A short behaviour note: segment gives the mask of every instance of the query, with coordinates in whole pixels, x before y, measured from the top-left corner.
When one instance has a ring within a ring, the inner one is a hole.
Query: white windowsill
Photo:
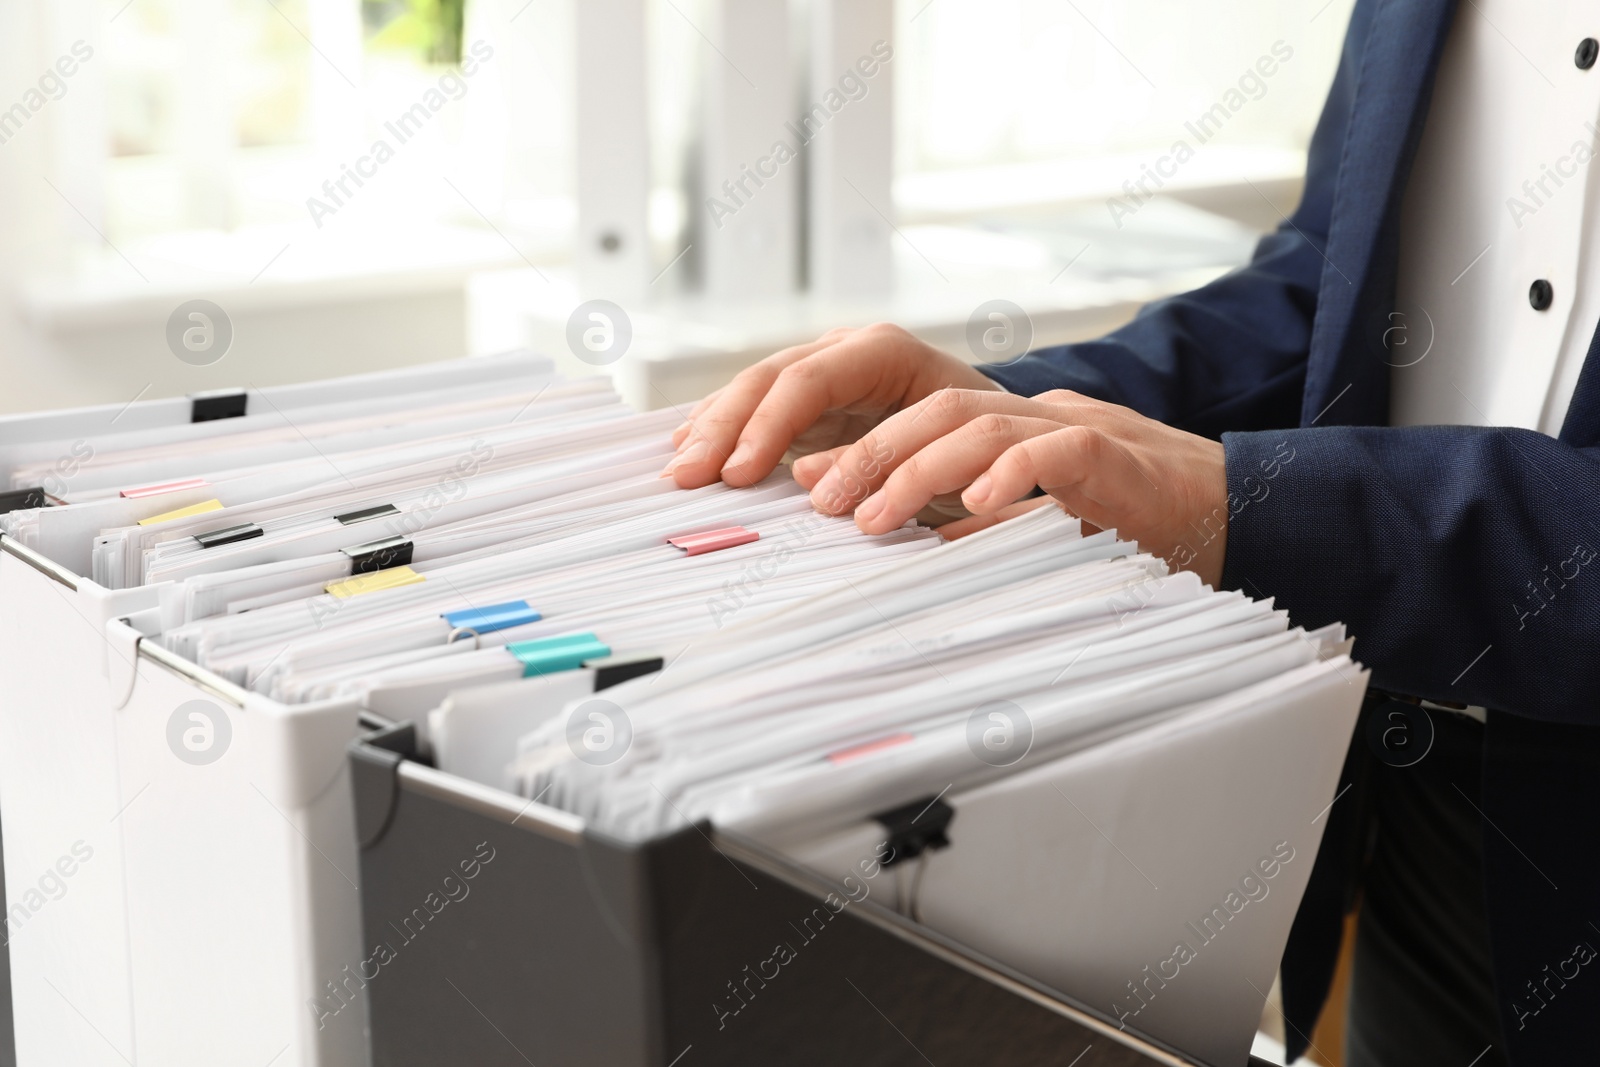
[[[309,231],[304,227],[265,227],[229,232],[172,233],[115,249],[106,247],[85,255],[71,271],[30,281],[19,294],[23,316],[34,328],[51,334],[165,319],[176,304],[200,296],[241,311],[328,305],[462,289],[472,273],[524,265],[520,256],[495,232],[479,228],[433,226],[338,233]]]
[[[1289,183],[1297,187],[1305,171],[1305,151],[1276,147],[1202,145],[1184,165],[1162,164],[1162,168],[1174,172],[1171,177],[1148,177],[1163,155],[1160,151],[943,171],[902,174],[894,182],[895,201],[902,224],[958,219],[996,212],[1046,213],[1076,201],[1102,202],[1112,197],[1131,200],[1124,181],[1136,187],[1143,178],[1145,190],[1157,190],[1178,195],[1248,191],[1251,184],[1264,187]]]

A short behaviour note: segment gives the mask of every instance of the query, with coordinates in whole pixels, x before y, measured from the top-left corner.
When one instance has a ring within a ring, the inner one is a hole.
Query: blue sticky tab
[[[505,646],[523,665],[523,677],[548,674],[580,668],[586,660],[608,657],[612,650],[597,639],[592,632],[512,643]]]
[[[518,600],[481,608],[468,609],[445,613],[440,616],[453,628],[467,628],[481,635],[537,621],[542,617],[539,612],[531,608],[525,601]]]

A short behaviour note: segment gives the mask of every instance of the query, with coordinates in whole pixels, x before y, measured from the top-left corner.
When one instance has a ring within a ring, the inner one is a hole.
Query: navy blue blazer
[[[1393,325],[1401,205],[1456,0],[1358,0],[1331,91],[1312,141],[1304,199],[1290,220],[1260,242],[1250,264],[1201,289],[1151,305],[1130,324],[1101,340],[1042,350],[987,373],[1017,394],[1070,388],[1224,442],[1231,499],[1224,586],[1272,597],[1307,629],[1342,619],[1356,638],[1355,653],[1385,690],[1489,708],[1481,802],[1489,915],[1497,997],[1512,1064],[1593,1062],[1600,1000],[1600,942],[1600,514],[1600,334],[1591,347],[1559,438],[1516,428],[1388,427],[1390,361],[1385,334]],[[1340,836],[1355,834],[1354,804],[1335,805],[1282,968],[1292,1052],[1303,1049],[1329,985],[1356,854]]]

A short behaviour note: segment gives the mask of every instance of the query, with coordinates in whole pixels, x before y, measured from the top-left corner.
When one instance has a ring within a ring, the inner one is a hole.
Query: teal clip
[[[597,639],[593,633],[583,633],[512,643],[504,647],[523,664],[523,678],[577,669],[587,660],[603,658],[611,655],[611,649]]]

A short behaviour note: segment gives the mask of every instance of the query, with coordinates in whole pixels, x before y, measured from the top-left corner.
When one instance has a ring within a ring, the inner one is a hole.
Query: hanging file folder
[[[489,1062],[506,1049],[463,1036],[463,1002],[474,1001],[537,1062],[669,1064],[841,1062],[852,1045],[888,1061],[906,1052],[879,1010],[950,1058],[1083,1055],[1082,1063],[1241,1064],[1311,865],[1367,680],[1339,626],[1307,634],[1270,602],[1209,588],[1128,543],[1048,507],[951,543],[919,525],[868,537],[847,518],[820,516],[784,471],[753,487],[680,490],[661,477],[678,412],[631,413],[602,382],[563,382],[535,357],[502,357],[272,391],[273,404],[234,392],[222,417],[194,421],[188,403],[137,401],[115,423],[99,409],[0,420],[0,686],[0,806],[9,870],[47,869],[80,839],[94,858],[10,946],[22,1062],[111,1063],[138,1055],[176,1065],[261,1060],[263,1035],[281,1035],[282,1064]],[[40,489],[62,446],[92,441],[72,476]]]

